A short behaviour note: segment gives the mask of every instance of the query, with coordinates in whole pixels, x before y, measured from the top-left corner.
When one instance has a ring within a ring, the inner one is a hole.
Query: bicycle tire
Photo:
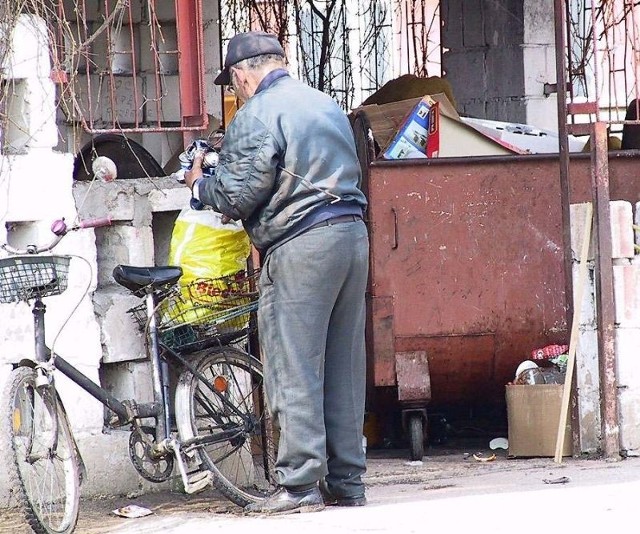
[[[176,423],[182,442],[200,437],[205,439],[225,430],[237,430],[237,436],[222,442],[197,445],[201,461],[212,473],[214,486],[226,497],[237,505],[242,506],[263,499],[276,489],[275,462],[277,448],[276,431],[267,409],[263,386],[262,363],[250,355],[230,347],[206,352],[195,364],[196,373],[201,375],[220,392],[240,413],[236,413],[217,396],[195,375],[188,370],[182,372],[176,389],[175,402]]]
[[[68,534],[74,531],[78,519],[80,492],[80,469],[70,428],[66,416],[59,403],[54,389],[50,387],[36,387],[36,371],[29,367],[17,367],[10,375],[5,388],[1,406],[6,410],[0,421],[0,449],[10,456],[5,463],[10,487],[30,526],[36,534]]]

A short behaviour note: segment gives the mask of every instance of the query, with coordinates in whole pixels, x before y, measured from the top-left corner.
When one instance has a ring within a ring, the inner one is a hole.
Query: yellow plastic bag
[[[196,211],[189,208],[182,210],[175,222],[170,244],[169,257],[169,265],[179,265],[183,270],[181,284],[186,285],[195,280],[205,278],[216,278],[237,272],[245,268],[250,251],[250,241],[240,221],[233,221],[223,224],[219,213],[209,210]]]
[[[223,306],[217,309],[216,304],[224,299],[219,293],[208,291],[200,291],[201,286],[205,288],[207,280],[234,274],[246,268],[246,262],[250,252],[250,241],[241,223],[233,221],[223,224],[219,213],[209,210],[196,211],[188,208],[181,211],[174,225],[169,250],[169,265],[179,265],[183,270],[183,275],[180,280],[183,304],[165,309],[166,321],[171,324],[183,324],[206,323],[225,310]]]

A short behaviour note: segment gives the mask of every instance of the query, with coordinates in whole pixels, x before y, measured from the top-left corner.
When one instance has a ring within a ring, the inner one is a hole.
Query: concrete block
[[[554,6],[552,0],[534,0],[523,2],[523,18],[524,44],[547,44],[554,45],[555,41],[554,26]],[[555,74],[553,79],[555,80]]]
[[[65,119],[69,121],[77,121],[84,120],[90,125],[99,120],[101,116],[100,108],[101,102],[100,98],[101,76],[94,74],[80,74],[72,79],[68,91],[64,91],[61,95],[61,102],[60,106],[64,113]],[[92,70],[98,67],[92,62]]]
[[[45,21],[36,15],[22,14],[18,16],[17,23],[13,31],[8,51],[0,60],[0,76],[9,79],[18,79],[34,77],[46,79],[50,77],[51,63],[49,52],[49,35]],[[6,36],[0,35],[0,39],[5,40]]]
[[[586,275],[587,277],[584,283],[583,297],[580,309],[580,326],[583,328],[596,328],[597,324],[596,317],[595,284],[595,272],[593,263],[589,263]],[[574,299],[577,298],[576,292],[578,284],[578,279],[580,266],[577,262],[572,264],[572,275],[574,291]],[[577,302],[574,301],[574,310],[578,310]]]
[[[153,401],[153,388],[152,384],[150,363],[147,361],[140,361],[138,362],[127,362],[103,364],[101,371],[101,376],[105,389],[109,390],[117,399],[134,399],[140,403]]]
[[[458,107],[468,101],[474,101],[478,99],[478,95],[484,93],[484,89],[487,84],[487,70],[485,64],[485,51],[481,49],[470,49],[459,52],[448,51],[443,54],[443,68],[447,78],[452,85],[453,90]]]
[[[617,367],[616,374],[618,387],[628,391],[632,391],[640,395],[640,358],[638,354],[638,349],[640,346],[640,327],[635,328],[615,328],[615,352]]]
[[[599,373],[598,342],[596,329],[580,328],[578,336],[578,343],[576,351],[576,371],[577,387],[580,389],[599,389]]]
[[[580,453],[595,453],[601,450],[601,437],[600,400],[599,390],[591,388],[584,388],[579,391],[579,406],[578,411],[580,434]]]
[[[145,113],[145,120],[155,122],[180,122],[181,118],[181,113],[179,79],[177,75],[163,75],[159,77],[159,84],[154,75],[146,75],[145,103],[144,107]]]
[[[482,21],[484,29],[485,43],[491,47],[496,47],[500,48],[513,45],[520,45],[524,42],[523,27],[523,2],[510,2],[509,7],[505,9],[505,5],[501,2],[482,2]],[[467,15],[467,19],[473,17],[465,8]]]
[[[640,263],[625,265],[613,265],[613,274],[615,310],[615,321],[619,326],[624,328],[633,327],[640,327]]]
[[[459,50],[463,48],[463,14],[462,9],[464,2],[461,0],[451,0],[441,4],[441,18],[442,22],[441,37],[441,43],[444,48],[450,50]]]
[[[487,83],[486,97],[489,99],[495,98],[516,97],[523,97],[524,75],[523,54],[521,46],[506,45],[501,47],[491,48],[486,51],[485,67],[487,72],[492,74],[486,77]]]
[[[637,424],[640,419],[640,392],[629,390],[620,390],[618,398],[619,419],[620,429],[620,449],[630,456],[635,456],[640,455],[640,425]]]
[[[140,30],[140,47],[141,53],[140,66],[142,71],[148,73],[159,72],[163,74],[176,74],[178,71],[178,55],[177,32],[175,23],[171,22],[163,23],[161,28],[156,28],[156,32],[154,36],[145,28]]]
[[[526,115],[526,124],[532,125],[539,128],[551,131],[557,131],[557,97],[555,94],[547,97],[543,96],[534,97],[530,96],[525,97]]]
[[[100,317],[103,347],[102,362],[107,363],[113,363],[145,359],[146,355],[143,333],[139,329],[131,314],[127,313],[128,310],[143,303],[141,299],[129,293],[123,293],[115,291],[103,291],[95,296],[97,313]]]
[[[219,24],[213,21],[210,23],[205,23],[203,30],[203,43],[205,70],[204,75],[204,83],[206,110],[210,116],[210,123],[209,128],[212,129],[211,119],[215,118],[220,125],[223,114],[222,109],[222,100],[221,87],[212,82],[217,75],[222,62],[220,55],[220,48],[218,44],[221,38],[219,30]]]
[[[155,19],[159,22],[163,22],[174,21],[175,23],[176,17],[176,8],[174,2],[155,2],[155,7],[154,11],[155,15]]]
[[[73,155],[54,152],[49,149],[31,149],[29,155],[0,156],[0,211],[3,215],[2,219],[7,222],[34,221],[44,221],[48,224],[54,220],[64,217],[72,221],[76,214],[75,203],[71,192],[73,161]],[[43,234],[42,241],[46,242],[50,236]]]
[[[3,146],[4,152],[8,154],[24,154],[31,148],[52,148],[56,146],[58,132],[56,127],[55,88],[51,80],[33,77],[12,82],[6,100],[7,126],[4,133]]]
[[[618,200],[610,202],[611,229],[612,247],[612,258],[634,258],[634,245],[633,216],[631,203],[627,201]]]
[[[89,296],[85,296],[74,312],[78,299],[69,294],[65,293],[59,296],[49,297],[47,304],[47,331],[46,335],[47,343],[56,353],[60,354],[73,365],[92,365],[98,367],[102,352],[100,341],[100,330],[94,312],[93,304]]]
[[[58,372],[55,378],[58,390],[70,422],[73,431],[95,434],[100,434],[104,425],[104,406],[87,392],[64,375]],[[96,384],[100,384],[99,378],[98,367],[96,366],[83,365],[78,363],[72,363],[75,368]]]
[[[597,334],[596,329],[584,329],[580,328],[576,353],[576,365],[575,369],[577,386],[578,406],[581,452],[588,453],[595,452],[600,449],[601,434],[600,415],[600,401],[598,355]]]
[[[148,7],[149,2],[141,0],[128,0],[127,4],[129,7],[127,10],[125,7],[125,16],[127,21],[132,24],[138,24],[143,21],[147,21]],[[155,1],[154,4],[165,3]],[[174,4],[173,2],[169,2],[170,6]],[[103,5],[100,9],[104,9]]]
[[[579,261],[582,251],[582,245],[585,228],[585,220],[588,203],[570,204],[571,243],[572,258]],[[593,214],[592,219],[591,237],[588,254],[588,260],[593,260],[594,256],[595,236],[593,230]]]
[[[134,219],[136,197],[135,192],[135,185],[129,180],[116,180],[110,183],[98,181],[90,182],[79,181],[73,183],[73,193],[80,210],[79,214],[81,219],[109,217],[114,221],[130,221]]]
[[[102,4],[101,2],[79,2],[76,0],[63,0],[62,5],[65,17],[68,20],[85,20],[88,22],[93,22],[102,19],[100,8]]]
[[[154,251],[152,230],[150,226],[140,227],[114,225],[104,230],[97,240],[98,254],[98,262],[100,269],[98,276],[98,286],[102,287],[114,284],[111,275],[114,267],[119,264],[142,266],[154,266]]]
[[[484,26],[485,20],[483,14],[483,8],[487,3],[480,0],[468,0],[462,3],[463,42],[463,48],[468,49],[474,47],[482,47],[486,45],[484,30]]]
[[[123,24],[112,29],[110,37],[109,64],[112,73],[118,75],[130,75],[140,70],[140,38],[139,27],[135,24]]]
[[[188,207],[191,194],[187,187],[181,186],[181,187],[169,189],[156,190],[149,193],[149,200],[153,212],[178,211],[187,207]]]
[[[100,100],[101,118],[106,125],[121,124],[134,124],[142,122],[143,118],[143,104],[144,100],[142,79],[138,77],[124,75],[115,77],[104,77],[101,88]],[[111,97],[111,90],[114,94],[114,98]]]
[[[521,47],[523,56],[524,76],[524,96],[544,97],[544,83],[554,83],[556,78],[555,67],[555,48],[551,45],[525,45]],[[556,120],[552,121],[555,125],[553,130],[557,130],[557,108],[555,114]]]
[[[523,97],[497,97],[488,100],[486,104],[487,112],[487,119],[509,122],[513,122],[524,123],[526,119],[526,99]]]

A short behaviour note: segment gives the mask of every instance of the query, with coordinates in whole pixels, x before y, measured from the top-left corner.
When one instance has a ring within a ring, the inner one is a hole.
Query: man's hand
[[[202,167],[202,163],[204,158],[204,153],[201,151],[195,154],[191,169],[186,171],[184,175],[184,180],[186,185],[191,189],[193,188],[193,183],[198,179],[203,177]]]

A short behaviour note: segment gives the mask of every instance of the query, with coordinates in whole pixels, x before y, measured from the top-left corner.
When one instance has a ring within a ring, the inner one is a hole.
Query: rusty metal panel
[[[369,354],[372,354],[373,362],[373,381],[375,386],[392,386],[396,384],[395,363],[394,335],[393,322],[393,299],[389,297],[371,297],[370,302],[371,330],[368,342],[369,350]]]
[[[407,352],[396,352],[395,356],[396,372],[398,387],[398,400],[402,402],[423,402],[427,403],[431,398],[431,387],[428,358],[426,351],[409,351]]]
[[[505,383],[512,379],[516,367],[535,348],[546,344],[567,341],[566,306],[559,165],[557,156],[461,158],[372,163],[369,169],[369,224],[371,239],[370,289],[372,296],[393,299],[391,314],[395,340],[395,351],[426,350],[429,357],[433,400],[472,401],[478,399],[478,380],[488,387],[482,392],[499,402],[503,401]],[[611,199],[640,200],[640,175],[636,172],[638,160],[622,153],[610,157]],[[571,202],[591,201],[591,174],[589,154],[571,158]],[[406,346],[406,339],[443,338],[439,351],[442,364],[433,359],[428,345]],[[377,347],[372,354],[375,369],[388,368],[389,347],[385,344],[384,361],[377,362]],[[480,349],[468,343],[475,337],[491,345]],[[373,331],[381,327],[373,316]]]

